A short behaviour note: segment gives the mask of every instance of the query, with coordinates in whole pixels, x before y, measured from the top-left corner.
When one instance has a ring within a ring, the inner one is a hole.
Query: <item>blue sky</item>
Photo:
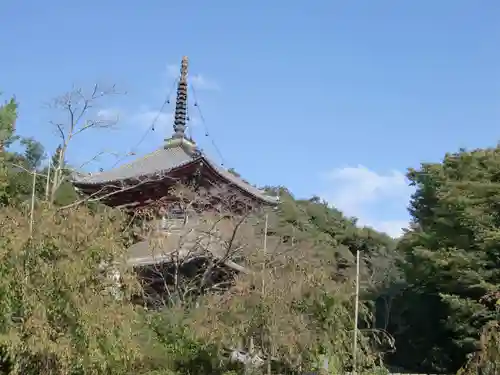
[[[222,163],[212,141],[221,152],[225,167],[233,167],[254,184],[285,185],[300,198],[320,194],[347,214],[360,217],[360,222],[395,234],[408,220],[406,208],[410,192],[403,175],[407,167],[417,167],[421,161],[439,161],[447,151],[495,145],[500,137],[500,2],[496,0],[440,0],[278,1],[170,1],[150,0],[142,3],[116,0],[75,2],[27,0],[0,4],[0,44],[2,48],[0,89],[6,95],[16,94],[21,106],[18,132],[41,139],[49,150],[55,149],[59,139],[48,121],[59,116],[43,104],[75,85],[90,88],[95,82],[114,83],[126,94],[101,103],[103,113],[120,115],[119,129],[89,133],[73,142],[68,160],[77,166],[102,150],[126,155],[144,133],[172,85],[172,72],[184,54],[190,56],[190,72],[204,120],[192,109],[193,135],[210,156]],[[163,138],[170,135],[172,105],[166,107],[157,127],[135,151],[140,155],[160,146]],[[109,155],[90,165],[91,170],[115,164],[115,158]],[[211,137],[204,137],[207,127]]]

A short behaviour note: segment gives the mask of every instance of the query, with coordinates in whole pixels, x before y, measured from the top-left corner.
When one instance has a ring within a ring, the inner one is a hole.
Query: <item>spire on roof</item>
[[[181,65],[180,76],[177,89],[177,95],[173,129],[174,127],[174,134],[172,138],[177,139],[181,139],[185,138],[185,133],[187,118],[187,103],[188,85],[187,81],[188,67],[188,59],[186,55],[182,59]]]
[[[195,142],[191,139],[186,138],[185,132],[188,118],[187,113],[187,107],[188,85],[187,77],[188,73],[188,58],[184,56],[181,63],[180,76],[178,83],[177,90],[176,105],[174,115],[174,122],[173,126],[174,134],[169,139],[165,139],[165,148],[181,147],[189,154],[195,156],[199,151],[196,146]]]

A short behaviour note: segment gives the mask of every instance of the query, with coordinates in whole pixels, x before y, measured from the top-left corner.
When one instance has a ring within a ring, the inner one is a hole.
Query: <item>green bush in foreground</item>
[[[5,373],[26,375],[35,374],[65,375],[74,374],[224,374],[230,372],[243,373],[243,366],[228,361],[228,350],[237,349],[254,352],[267,362],[255,371],[266,372],[268,363],[273,373],[296,373],[314,368],[321,357],[327,356],[332,370],[349,368],[351,361],[353,313],[352,285],[332,281],[327,262],[306,256],[308,249],[297,247],[265,259],[256,254],[247,264],[255,272],[238,278],[228,291],[199,298],[196,305],[187,302],[155,312],[149,312],[129,302],[131,294],[139,292],[134,275],[124,267],[125,254],[122,244],[123,217],[115,211],[92,212],[83,207],[60,211],[40,207],[35,210],[33,230],[30,236],[30,219],[14,208],[0,208],[0,345]],[[364,369],[374,369],[380,361],[371,347],[372,340],[361,335],[359,366]],[[121,290],[109,276],[110,265],[118,269],[122,277]]]
[[[122,374],[133,368],[142,357],[141,350],[134,333],[140,317],[131,305],[125,304],[115,298],[112,292],[112,281],[103,272],[101,265],[121,258],[123,254],[117,236],[118,219],[106,214],[92,215],[83,208],[57,213],[51,210],[37,210],[32,238],[29,234],[29,219],[14,209],[5,208],[0,211],[0,344],[13,374],[68,374],[73,373],[90,374],[95,373]],[[126,279],[128,273],[122,272]]]

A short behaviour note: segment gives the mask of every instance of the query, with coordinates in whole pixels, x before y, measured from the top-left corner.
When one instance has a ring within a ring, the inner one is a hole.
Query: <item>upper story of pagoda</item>
[[[172,136],[166,139],[164,144],[153,152],[133,161],[113,169],[94,174],[73,174],[73,183],[75,188],[85,195],[102,196],[101,202],[111,206],[139,205],[149,201],[164,198],[169,194],[169,189],[177,183],[194,182],[198,185],[222,185],[240,194],[256,204],[273,206],[278,203],[278,198],[267,195],[262,191],[236,176],[214,161],[201,151],[193,140],[186,136],[188,113],[188,58],[184,57],[181,64],[180,76],[178,80],[175,111]]]

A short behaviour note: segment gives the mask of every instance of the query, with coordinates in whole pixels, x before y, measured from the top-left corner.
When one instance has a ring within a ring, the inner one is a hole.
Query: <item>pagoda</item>
[[[273,206],[278,203],[278,199],[265,193],[224,168],[212,160],[199,149],[194,141],[186,136],[186,132],[188,117],[188,61],[187,57],[183,57],[181,65],[180,77],[178,81],[175,113],[173,127],[173,135],[165,141],[164,145],[151,153],[131,162],[113,169],[94,174],[74,174],[73,179],[73,185],[81,194],[101,197],[100,202],[112,207],[138,207],[168,196],[169,190],[177,182],[190,183],[196,182],[200,186],[218,185],[227,187],[231,191],[236,192],[257,206]]]
[[[167,232],[170,239],[175,232],[174,228],[185,225],[187,212],[178,212],[178,198],[172,192],[175,187],[186,185],[209,192],[216,187],[223,190],[236,197],[240,197],[245,206],[254,209],[277,206],[278,198],[267,195],[261,190],[250,184],[209,158],[196,144],[192,138],[186,136],[188,117],[188,58],[183,56],[177,88],[175,112],[173,126],[173,135],[159,148],[143,157],[113,169],[93,174],[75,174],[72,183],[79,193],[96,198],[102,203],[108,206],[123,208],[132,213],[139,211],[143,208],[154,206],[155,202],[168,202],[155,214],[160,232]],[[139,238],[139,241],[129,248],[130,263],[135,267],[162,264],[168,264],[172,257],[172,252],[176,251],[174,241],[169,241],[157,252],[152,251],[153,246],[148,238]],[[225,259],[224,263],[233,270],[242,271],[244,269],[230,259]],[[197,225],[196,218],[189,218],[190,225]],[[217,256],[218,250],[212,249],[213,256]],[[176,221],[181,225],[169,225]],[[193,252],[184,251],[188,253],[193,256]]]

